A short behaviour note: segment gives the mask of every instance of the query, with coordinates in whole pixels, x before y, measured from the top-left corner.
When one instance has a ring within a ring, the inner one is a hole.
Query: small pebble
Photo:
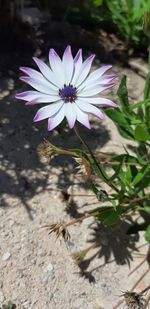
[[[1,290],[0,292],[0,304],[1,306],[3,302],[5,297],[4,296],[3,292]]]
[[[49,273],[53,271],[54,268],[52,264],[50,263],[49,263],[46,268],[45,271]]]
[[[10,256],[11,258],[11,253],[10,252],[6,252],[6,254],[5,252],[2,258],[3,261],[5,261],[9,260]]]

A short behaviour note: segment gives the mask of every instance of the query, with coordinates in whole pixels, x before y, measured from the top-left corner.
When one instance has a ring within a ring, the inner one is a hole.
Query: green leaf
[[[121,110],[119,108],[117,109],[106,109],[106,113],[108,116],[109,117],[116,123],[120,125],[127,126],[128,126],[128,122]]]
[[[119,175],[119,180],[122,186],[123,185],[126,187],[131,188],[131,177],[132,177],[131,173],[131,169],[129,166],[128,169],[125,171],[121,171],[121,173]]]
[[[146,80],[144,92],[144,98],[145,100],[150,98],[150,71],[147,75]]]
[[[145,166],[139,171],[138,172],[134,179],[133,178],[132,185],[135,186],[141,181],[143,181],[141,180],[145,178],[144,177],[147,172],[149,168],[149,166],[147,165]]]
[[[122,109],[126,114],[127,112],[127,115],[130,114],[130,109],[128,108],[129,106],[128,94],[126,82],[126,76],[124,75],[121,80],[120,85],[117,92],[118,96],[120,100],[120,104]]]
[[[135,103],[131,105],[130,104],[130,109],[133,110],[139,108],[144,105],[145,106],[150,106],[150,99],[146,99],[148,100],[145,100]]]
[[[94,5],[97,7],[102,5],[103,0],[94,0]]]
[[[145,141],[150,140],[150,136],[148,132],[147,128],[145,124],[140,124],[136,126],[135,131],[135,139],[138,141]]]
[[[132,163],[144,165],[148,163],[142,159],[139,157],[139,158],[132,156],[128,154],[122,154],[120,155],[114,155],[112,159],[114,161],[122,162],[120,161],[122,161],[122,157],[124,157],[124,163]]]
[[[116,209],[115,209],[111,207],[100,207],[95,210],[103,213],[100,213],[96,218],[100,221],[104,224],[104,225],[109,226],[116,224],[120,218],[121,215],[125,212],[126,212],[126,208],[116,207]]]
[[[89,154],[88,158],[89,162],[91,165],[93,169],[99,178],[103,179],[104,181],[108,181],[109,178],[106,172],[105,171],[105,170],[102,166],[102,165],[94,161],[94,160]]]
[[[120,163],[117,167],[115,172],[111,177],[109,180],[110,183],[116,179],[121,170],[124,163],[124,159],[125,160],[123,156],[122,159]]]
[[[134,140],[134,132],[131,126],[130,125],[130,121],[125,117],[123,112],[120,111],[122,110],[116,109],[113,110],[107,109],[105,112],[107,115],[116,125],[120,134],[125,138]]]
[[[144,209],[144,211],[150,215],[150,206],[148,207],[149,206],[145,206]]]
[[[146,232],[145,233],[145,240],[150,243],[150,224],[147,228]]]

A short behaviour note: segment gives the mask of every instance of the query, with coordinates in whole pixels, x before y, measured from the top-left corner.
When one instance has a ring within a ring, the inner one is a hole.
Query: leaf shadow
[[[122,265],[127,264],[129,268],[131,263],[133,259],[133,251],[138,252],[139,251],[136,245],[139,239],[139,234],[127,235],[128,230],[132,223],[126,222],[121,222],[121,220],[118,224],[113,227],[105,227],[100,223],[94,223],[89,226],[91,230],[91,238],[87,241],[90,245],[90,256],[80,261],[78,264],[80,271],[80,275],[87,278],[86,273],[87,271],[93,278],[94,283],[94,275],[97,270],[107,264],[114,262],[118,265]],[[103,256],[104,262],[98,266],[92,269],[91,266],[94,259],[101,259]],[[93,253],[92,251],[93,248]]]

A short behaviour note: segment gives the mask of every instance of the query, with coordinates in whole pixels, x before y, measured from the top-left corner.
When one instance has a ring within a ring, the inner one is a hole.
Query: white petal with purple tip
[[[73,128],[76,120],[76,112],[74,107],[75,103],[71,103],[69,102],[65,104],[66,112],[65,112],[68,123],[70,128]]]
[[[70,46],[68,46],[65,51],[63,55],[63,64],[65,76],[65,83],[66,85],[70,84],[72,77],[73,73],[74,65],[72,54]]]
[[[54,74],[55,78],[56,79],[59,86],[59,87],[63,87],[63,86],[65,83],[65,79],[63,65],[61,60],[57,53],[56,53],[54,49],[50,49],[49,54],[49,60],[51,68]]]
[[[64,107],[65,103],[61,108],[57,113],[58,114],[56,114],[52,117],[48,119],[48,131],[51,131],[52,130],[62,122],[65,116],[65,105]]]
[[[39,72],[33,69],[26,67],[20,67],[20,71],[24,72],[26,74],[31,77],[36,79],[40,79],[42,76],[43,75]]]
[[[78,76],[80,71],[81,71],[82,63],[83,62],[82,59],[82,49],[80,49],[76,55],[74,59],[74,72],[71,83],[74,85],[75,81],[76,81],[77,77]]]
[[[47,66],[49,65],[47,65],[41,60],[36,57],[33,57],[33,59],[37,65],[44,77],[57,88],[60,86],[58,84],[57,86],[57,81],[55,81],[55,77],[53,72],[51,71],[50,67]]]
[[[83,112],[75,103],[74,108],[76,112],[77,117],[77,121],[78,121],[82,124],[89,129],[91,128],[90,125],[89,121],[88,114],[84,112]]]
[[[64,103],[61,101],[58,102],[44,107],[43,107],[39,109],[34,118],[35,123],[37,121],[38,121],[51,117],[58,112],[63,105]]]
[[[113,83],[106,86],[96,85],[94,85],[86,89],[84,87],[84,89],[79,91],[78,95],[80,96],[78,97],[87,97],[91,96],[96,95],[109,88],[112,88],[115,84]]]
[[[77,87],[84,81],[88,74],[91,68],[92,63],[95,56],[96,55],[92,55],[84,61],[79,72],[75,81],[74,80],[74,85]]]
[[[20,93],[19,93],[14,96],[18,99],[20,99],[26,101],[30,101],[35,99],[40,93],[38,91],[34,91],[30,90],[32,91],[27,91]]]
[[[29,77],[20,77],[20,81],[21,80],[32,86],[33,88],[43,93],[53,95],[57,95],[58,93],[58,91],[54,89],[52,89],[50,84],[47,82],[43,80],[36,79]]]
[[[42,74],[35,70],[29,68],[21,67],[20,70],[21,70],[25,73],[28,74],[29,77],[35,79],[44,84],[47,85],[47,86],[55,91],[58,91],[58,87],[55,86],[46,79]]]
[[[80,108],[83,112],[90,113],[101,119],[104,119],[104,115],[98,108],[94,106],[89,103],[88,104],[83,102],[84,101],[80,101],[80,99],[78,99],[75,104]]]
[[[30,101],[35,102],[34,104],[43,103],[49,103],[54,102],[59,100],[59,97],[58,96],[54,96],[41,93],[37,91],[26,91],[21,93],[20,93],[16,95],[17,100],[18,99],[21,99],[27,101],[27,105],[30,105]]]
[[[95,84],[102,83],[100,82],[104,79],[102,78],[106,78],[107,80],[107,75],[104,76],[102,76],[103,73],[108,70],[113,66],[110,65],[108,66],[103,67],[103,71],[101,67],[101,69],[98,69],[90,74],[82,84],[82,85],[77,88],[80,90],[82,86],[82,88],[87,87],[93,84]],[[110,79],[112,76],[112,79],[116,77],[116,76],[114,73],[113,76],[109,75],[108,76],[110,76]]]
[[[112,67],[111,65],[108,65],[94,71],[95,72],[90,73],[86,80],[82,83],[82,85],[77,88],[80,89],[81,87],[85,87],[91,85],[93,82],[93,84],[97,81],[101,81],[101,78],[104,73]]]
[[[110,107],[108,106],[113,107],[118,107],[118,105],[112,101],[108,99],[104,98],[96,97],[98,98],[93,97],[81,98],[82,97],[79,98],[80,102],[81,102],[89,104],[104,106],[105,108],[105,106],[108,107],[106,106]]]

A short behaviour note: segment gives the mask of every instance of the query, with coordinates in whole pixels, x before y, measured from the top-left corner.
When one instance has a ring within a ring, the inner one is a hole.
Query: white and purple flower
[[[27,101],[26,105],[32,105],[42,103],[47,103],[49,104],[39,109],[34,118],[34,122],[46,119],[48,119],[48,130],[50,131],[60,124],[66,116],[70,128],[74,127],[76,120],[85,126],[90,129],[89,117],[88,116],[89,113],[95,115],[98,119],[103,119],[104,115],[98,107],[118,107],[115,103],[108,99],[96,96],[101,92],[109,88],[112,88],[115,84],[112,82],[116,76],[115,74],[104,75],[104,73],[112,67],[111,65],[104,66],[90,73],[92,63],[95,56],[93,54],[84,61],[82,59],[82,50],[80,49],[77,53],[74,59],[73,58],[70,45],[68,46],[64,52],[62,61],[54,49],[50,49],[49,54],[49,59],[50,67],[41,60],[35,57],[33,59],[39,68],[40,72],[30,68],[22,67],[19,69],[27,75],[19,78],[31,86],[36,90],[31,90],[20,93],[16,95],[16,98]]]

